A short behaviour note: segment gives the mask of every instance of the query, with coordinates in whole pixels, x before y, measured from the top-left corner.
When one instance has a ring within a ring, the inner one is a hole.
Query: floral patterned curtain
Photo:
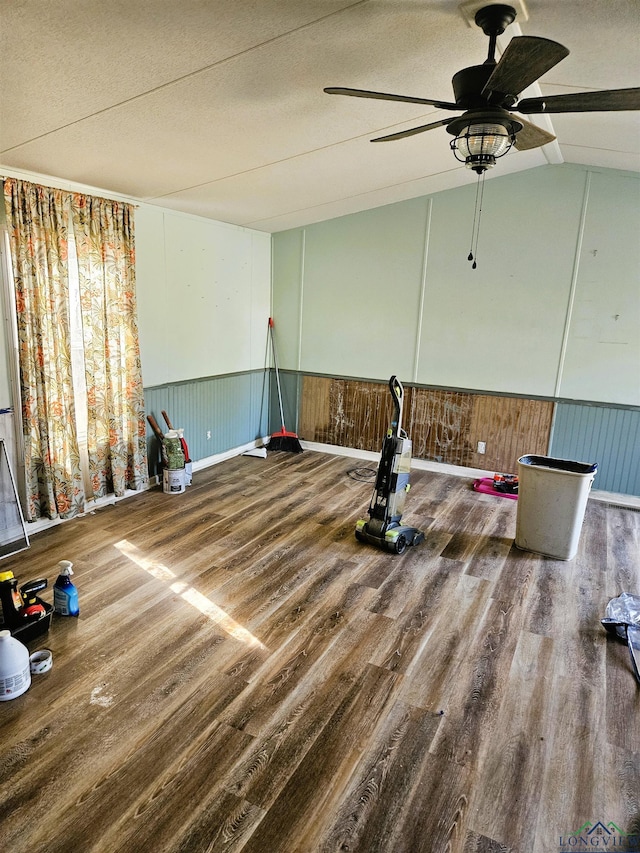
[[[70,347],[68,297],[67,240],[68,193],[8,178],[4,186],[17,306],[17,319],[27,495],[26,517],[30,520],[45,517],[71,517],[84,510],[84,495],[76,434]]]
[[[136,314],[133,210],[130,205],[91,196],[72,194],[71,205],[78,263],[82,313],[88,405],[88,446],[90,475],[95,498],[113,491],[117,497],[123,495],[126,489],[139,490],[147,485],[146,426]]]

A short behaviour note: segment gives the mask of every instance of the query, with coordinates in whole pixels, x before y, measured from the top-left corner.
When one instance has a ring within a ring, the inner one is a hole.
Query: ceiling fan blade
[[[448,109],[457,110],[461,108],[454,103],[416,97],[384,93],[364,90],[340,87],[326,87],[323,91],[328,94],[375,99],[430,105],[443,109]]]
[[[534,82],[569,54],[569,50],[561,44],[541,37],[517,36],[510,41],[482,91],[482,95],[488,98],[490,102],[499,102],[500,97],[491,97],[492,93],[499,95],[517,95]]]
[[[434,122],[426,125],[420,126],[407,130],[372,139],[371,142],[384,142],[397,140],[443,126],[449,124],[451,120],[450,118]]]
[[[519,151],[530,150],[544,145],[556,139],[554,135],[539,127],[522,119],[523,128],[516,135],[516,141],[513,146]]]
[[[519,112],[528,114],[541,113],[551,113],[611,111],[640,110],[640,88],[621,89],[585,92],[545,97],[528,98],[521,101],[515,108]]]

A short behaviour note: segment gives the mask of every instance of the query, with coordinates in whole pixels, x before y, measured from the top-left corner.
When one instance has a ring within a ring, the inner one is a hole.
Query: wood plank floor
[[[183,496],[151,491],[34,536],[30,550],[1,562],[22,581],[45,575],[53,585],[59,559],[73,560],[81,606],[80,619],[54,618],[49,634],[28,645],[53,650],[54,664],[22,697],[0,704],[0,850],[4,853],[339,853],[542,853],[581,848],[566,839],[588,824],[604,823],[622,850],[640,850],[640,699],[624,645],[608,638],[599,623],[608,600],[623,591],[640,593],[640,513],[590,501],[578,556],[569,563],[514,549],[516,503],[472,492],[470,480],[423,471],[414,472],[405,518],[426,530],[426,541],[398,558],[354,540],[354,521],[365,514],[373,484],[348,476],[362,461],[307,451],[300,455],[273,453],[266,459],[239,457],[198,473]]]

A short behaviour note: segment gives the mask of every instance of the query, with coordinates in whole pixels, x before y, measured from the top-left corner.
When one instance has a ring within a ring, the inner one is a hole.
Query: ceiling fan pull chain
[[[478,209],[479,187],[480,183],[480,174],[478,174],[478,178],[476,186],[476,195],[474,209],[474,215],[473,219],[471,240],[470,249],[467,259],[469,262],[474,261],[473,248],[474,250],[474,238],[476,226],[476,222]]]
[[[472,262],[472,269],[477,269],[477,262],[478,242],[482,209],[482,203],[483,199],[485,174],[483,171],[478,177],[476,188],[476,197],[472,229],[471,248],[467,260]]]
[[[476,269],[477,265],[478,244],[482,210],[485,178],[486,173],[484,171],[480,177],[479,181],[480,187],[480,197],[477,220],[475,240],[475,252],[474,250],[475,257],[472,265],[472,269]]]

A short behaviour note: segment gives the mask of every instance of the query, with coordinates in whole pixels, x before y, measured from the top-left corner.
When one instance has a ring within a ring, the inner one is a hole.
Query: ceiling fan
[[[513,147],[520,151],[536,148],[555,140],[555,136],[522,118],[514,116],[511,110],[526,114],[640,110],[640,88],[630,88],[518,99],[519,94],[568,55],[570,50],[556,42],[542,37],[518,36],[512,38],[498,63],[495,58],[496,40],[516,18],[516,10],[509,5],[495,4],[478,9],[474,21],[489,38],[488,56],[483,64],[461,69],[451,79],[456,103],[445,101],[341,87],[326,87],[324,93],[430,105],[443,110],[464,110],[463,114],[376,138],[372,142],[393,141],[444,126],[454,137],[450,145],[456,158],[480,175]]]

